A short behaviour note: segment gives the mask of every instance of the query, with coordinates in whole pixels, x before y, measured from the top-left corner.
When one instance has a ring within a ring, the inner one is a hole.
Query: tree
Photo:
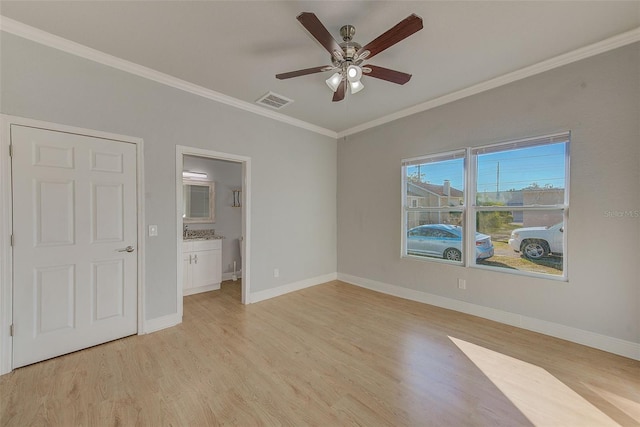
[[[407,181],[413,183],[420,183],[424,182],[423,179],[425,175],[424,173],[420,173],[417,171],[412,173],[407,176]]]
[[[476,220],[476,229],[481,232],[486,233],[491,233],[502,230],[511,223],[513,222],[513,217],[512,212],[506,211],[487,211],[478,213]],[[504,203],[488,201],[490,202],[478,202],[478,206],[504,206]]]
[[[533,183],[526,187],[522,188],[522,190],[546,190],[557,189],[557,187],[554,187],[553,184],[548,183],[541,187],[538,183],[534,182]]]

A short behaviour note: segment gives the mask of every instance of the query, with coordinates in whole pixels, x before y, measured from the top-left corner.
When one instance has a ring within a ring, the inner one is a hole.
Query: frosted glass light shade
[[[340,73],[336,73],[326,80],[327,84],[333,92],[336,92],[342,80],[342,75],[341,77]]]
[[[362,76],[362,71],[361,67],[354,65],[350,65],[347,69],[347,77],[348,81],[353,83],[354,82],[359,81]]]
[[[354,94],[360,91],[364,88],[364,86],[360,81],[356,81],[354,82],[350,82],[351,92],[351,94]]]

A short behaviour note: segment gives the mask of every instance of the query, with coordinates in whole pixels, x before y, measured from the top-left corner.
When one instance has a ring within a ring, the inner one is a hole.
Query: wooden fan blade
[[[331,102],[335,102],[343,100],[345,96],[347,86],[347,82],[345,78],[341,83],[337,90],[334,94]]]
[[[320,21],[315,14],[308,12],[302,12],[297,18],[298,20],[307,30],[333,57],[336,50],[341,55],[343,52],[337,41],[333,38],[326,28]]]
[[[366,51],[370,52],[366,58],[368,59],[399,42],[423,28],[422,18],[414,14],[412,14],[396,25],[375,39],[358,50],[356,55],[359,56]]]
[[[276,77],[278,79],[287,79],[300,76],[321,72],[328,71],[333,69],[336,67],[324,65],[324,66],[314,67],[300,70],[283,73],[277,74]]]
[[[411,79],[412,75],[394,70],[368,64],[363,67],[363,73],[366,68],[372,69],[369,73],[365,73],[364,75],[380,79],[394,83],[402,85],[406,83]]]

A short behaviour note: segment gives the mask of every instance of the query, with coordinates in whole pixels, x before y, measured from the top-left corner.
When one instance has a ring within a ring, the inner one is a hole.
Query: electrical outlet
[[[278,278],[280,274],[279,269],[280,268],[275,268],[273,272],[273,274],[274,278]]]
[[[458,278],[458,288],[461,289],[466,289],[466,280],[464,279]]]
[[[149,225],[149,236],[158,236],[158,226],[156,225]]]

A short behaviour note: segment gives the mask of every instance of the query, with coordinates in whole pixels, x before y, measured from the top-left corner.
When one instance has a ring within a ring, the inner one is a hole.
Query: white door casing
[[[13,368],[25,365],[136,333],[138,329],[138,241],[136,144],[12,124],[13,228]],[[130,245],[134,252],[125,251]]]
[[[192,281],[191,277],[192,273],[190,266],[191,263],[193,262],[191,254],[183,254],[183,262],[182,273],[183,273],[182,277],[183,291],[190,289],[192,286]]]
[[[242,282],[241,301],[243,305],[251,303],[250,299],[251,267],[251,204],[252,199],[251,194],[252,189],[251,180],[251,157],[186,146],[176,145],[176,174],[175,178],[176,192],[176,219],[177,273],[177,310],[180,320],[183,314],[183,285],[189,278],[185,271],[188,267],[188,258],[183,257],[183,190],[183,156],[188,155],[229,161],[242,164],[243,172],[242,195],[242,241],[241,248],[242,270]]]

